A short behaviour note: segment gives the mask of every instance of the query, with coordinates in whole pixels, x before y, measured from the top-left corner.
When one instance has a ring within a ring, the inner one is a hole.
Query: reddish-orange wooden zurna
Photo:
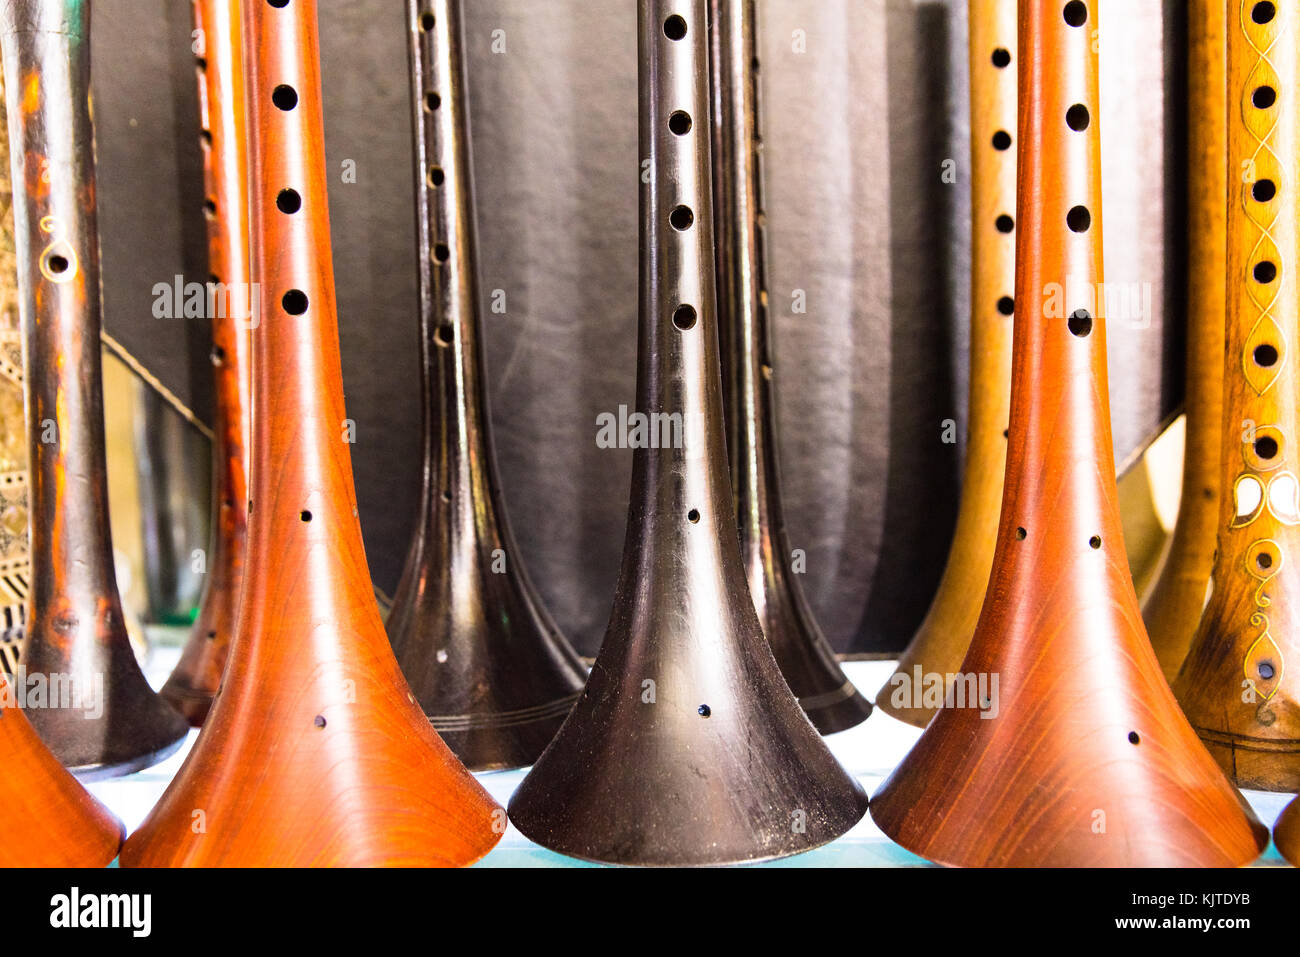
[[[1105,330],[1096,293],[1102,280],[1096,0],[1020,0],[1019,12],[1018,230],[1011,417],[1005,493],[992,575],[981,618],[963,666],[962,694],[937,714],[917,744],[872,800],[872,817],[888,836],[918,854],[952,865],[1055,866],[1240,865],[1257,856],[1268,837],[1183,718],[1147,640],[1127,564],[1120,527],[1107,399]]]
[[[13,689],[0,672],[0,817],[10,823],[0,844],[0,868],[21,867],[99,867],[108,865],[116,856],[124,833],[121,823],[83,788],[46,748],[19,708],[11,706]]]
[[[253,329],[254,405],[248,564],[239,621],[223,685],[192,754],[158,805],[122,850],[125,865],[457,865],[471,863],[492,848],[505,828],[504,813],[448,751],[416,704],[392,656],[372,591],[363,550],[347,444],[327,209],[315,0],[248,0],[243,5],[249,133],[251,276],[260,286],[265,307]]]
[[[194,21],[204,46],[197,66],[206,196],[214,393],[213,492],[213,544],[200,611],[180,661],[160,693],[194,725],[202,725],[221,680],[236,622],[247,532],[247,446],[251,397],[249,324],[252,318],[248,269],[248,209],[243,72],[239,0],[195,0]]]
[[[1212,594],[1174,688],[1185,713],[1220,763],[1241,787],[1300,791],[1300,433],[1296,343],[1300,336],[1300,210],[1300,11],[1296,5],[1231,0],[1227,31],[1228,83],[1227,304],[1222,394],[1222,490]]]

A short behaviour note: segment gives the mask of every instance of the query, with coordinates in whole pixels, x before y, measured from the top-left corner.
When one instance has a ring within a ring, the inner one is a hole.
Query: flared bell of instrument
[[[527,575],[508,524],[499,489],[490,433],[483,354],[460,0],[408,0],[408,22],[413,79],[425,431],[421,506],[416,533],[386,624],[393,650],[414,694],[440,736],[467,767],[477,771],[531,765],[555,735],[582,689],[587,671],[546,612]],[[427,109],[431,91],[438,95],[438,109]]]
[[[221,691],[185,765],[120,856],[126,866],[441,866],[469,864],[486,853],[505,830],[504,813],[442,743],[412,697],[388,645],[367,571],[348,452],[328,220],[315,2],[296,0],[286,5],[243,4],[249,137],[252,279],[262,288],[265,307],[253,332],[254,412],[248,561],[237,629]]]
[[[707,865],[775,858],[819,846],[849,830],[865,813],[866,795],[834,759],[790,692],[764,638],[740,559],[725,452],[715,309],[709,130],[707,0],[642,0],[640,5],[641,145],[648,162],[642,184],[641,300],[637,415],[662,427],[661,440],[636,447],[622,570],[604,642],[581,697],[557,736],[513,795],[510,817],[527,837],[555,851],[590,860],[639,865]]]
[[[1294,866],[1300,867],[1300,798],[1296,798],[1289,803],[1275,823],[1273,835],[1274,842],[1278,850],[1286,860]]]
[[[1300,477],[1300,393],[1293,350],[1300,339],[1300,290],[1295,275],[1300,253],[1300,218],[1295,190],[1300,179],[1300,52],[1295,41],[1300,13],[1294,4],[1266,4],[1235,0],[1228,7],[1227,56],[1227,303],[1222,369],[1219,469],[1221,490],[1212,592],[1173,687],[1181,707],[1221,766],[1242,787],[1292,792],[1300,790]]]
[[[90,6],[73,0],[46,3],[16,2],[0,5],[13,183],[20,184],[13,205],[25,347],[30,476],[29,517],[31,562],[28,622],[20,659],[18,682],[28,719],[58,760],[84,778],[123,774],[154,764],[179,747],[187,732],[186,722],[153,692],[137,664],[128,634],[114,571],[108,516],[100,340],[100,274],[90,93]]]
[[[971,127],[971,273],[970,362],[967,445],[958,518],[944,572],[929,610],[901,657],[893,674],[876,693],[875,705],[896,719],[924,728],[940,707],[947,687],[958,673],[978,621],[992,563],[1002,496],[1010,396],[1012,338],[1011,317],[1015,262],[1016,150],[989,147],[995,135],[1015,128],[1017,96],[1016,0],[971,0],[968,17]]]
[[[198,613],[182,656],[159,693],[194,726],[202,726],[219,687],[236,626],[247,538],[247,491],[251,390],[250,309],[248,279],[247,163],[242,52],[238,3],[233,0],[194,0],[194,24],[203,46],[196,52],[205,194],[212,204],[207,215],[209,270],[213,292],[211,361],[213,370],[214,412],[212,458],[212,547]]]
[[[14,689],[0,672],[0,815],[10,823],[0,844],[0,868],[37,867],[105,867],[116,857],[124,835],[124,826],[75,779],[46,748],[20,709],[13,706]]]
[[[1010,437],[1002,515],[989,590],[956,691],[872,800],[872,818],[891,839],[932,861],[963,866],[1229,866],[1250,862],[1262,850],[1268,835],[1184,720],[1147,640],[1123,549],[1107,405],[1105,324],[1092,297],[1102,281],[1095,0],[1020,0],[1019,9],[1018,237]]]
[[[762,628],[785,679],[810,720],[825,735],[866,721],[872,707],[845,675],[814,618],[792,568],[781,503],[774,382],[775,370],[767,304],[766,249],[759,152],[761,140],[754,0],[711,0],[711,72],[713,83],[713,166],[718,312],[726,435],[742,560]]]

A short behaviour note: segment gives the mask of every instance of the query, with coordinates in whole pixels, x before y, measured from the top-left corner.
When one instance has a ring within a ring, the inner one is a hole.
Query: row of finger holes
[[[274,106],[284,112],[290,112],[298,106],[299,98],[296,88],[288,84],[279,84],[272,90],[271,99]],[[309,303],[307,294],[297,288],[288,290],[282,297],[281,304],[286,314],[293,316],[303,315],[307,310]],[[276,198],[276,208],[286,215],[293,215],[301,209],[302,202],[300,194],[294,188],[285,187],[278,192]],[[285,8],[290,0],[267,0],[269,5],[278,9]],[[310,521],[310,512],[303,512],[303,521]]]
[[[305,293],[298,289],[291,289],[282,296],[282,305],[286,313],[293,316],[303,315],[308,307],[308,298]],[[291,85],[281,84],[272,91],[272,103],[282,111],[292,111],[298,103],[298,93]],[[276,206],[283,214],[292,215],[301,210],[301,196],[296,190],[287,187],[280,190],[276,198]],[[311,522],[313,517],[310,510],[304,509],[300,511],[300,521],[307,523]],[[272,7],[281,8],[287,6],[289,0],[267,0]],[[326,719],[318,715],[315,720],[316,727],[324,728]],[[253,509],[250,500],[249,513]]]
[[[675,327],[680,330],[685,331],[694,327],[697,320],[696,308],[688,304],[679,304],[673,312],[672,320]],[[685,231],[692,226],[694,219],[693,211],[687,205],[678,205],[669,213],[669,222],[677,231]],[[674,135],[683,136],[691,130],[693,122],[689,112],[677,110],[670,114],[668,121],[668,128]],[[663,22],[663,32],[668,39],[676,41],[685,37],[687,30],[686,20],[674,13]],[[698,521],[698,513],[692,512],[696,517],[692,521]]]
[[[1102,545],[1102,538],[1098,535],[1094,535],[1090,537],[1088,544],[1090,548],[1094,550],[1099,550]],[[1017,540],[1022,541],[1026,540],[1028,536],[1027,528],[1021,527],[1017,527],[1015,534]]]
[[[1067,108],[1065,116],[1066,125],[1072,132],[1084,132],[1090,127],[1091,117],[1088,107],[1082,103],[1076,103]],[[1079,309],[1072,312],[1067,321],[1067,328],[1072,335],[1079,338],[1087,337],[1092,332],[1093,320],[1088,310]],[[1067,212],[1066,220],[1068,228],[1074,233],[1084,233],[1091,227],[1091,213],[1085,205],[1076,205]],[[1080,0],[1071,0],[1063,9],[1063,19],[1070,27],[1080,27],[1088,20],[1087,5]],[[1096,550],[1101,547],[1101,539],[1095,535],[1088,544]]]
[[[427,174],[428,185],[433,188],[441,187],[445,182],[445,172],[441,166],[434,164],[429,167]],[[444,323],[436,330],[436,341],[439,345],[450,346],[454,340],[454,326]],[[431,258],[438,263],[446,263],[450,257],[450,248],[445,242],[439,242],[432,245]],[[434,112],[441,108],[441,98],[439,92],[430,90],[424,94],[424,107],[427,112]],[[424,11],[420,18],[420,27],[423,32],[431,32],[434,28],[436,21],[434,14],[430,11]]]
[[[1277,95],[1275,88],[1268,85],[1262,85],[1252,90],[1251,103],[1256,109],[1269,109],[1276,103]],[[1256,202],[1267,203],[1276,197],[1277,189],[1273,179],[1257,179],[1252,185],[1251,192],[1252,197]],[[1251,271],[1255,281],[1263,285],[1273,282],[1277,276],[1277,265],[1273,262],[1266,259],[1255,264]],[[1257,3],[1252,9],[1252,19],[1257,23],[1262,24],[1270,22],[1275,15],[1276,11],[1272,3]],[[1254,351],[1257,364],[1265,367],[1273,365],[1277,359],[1276,349],[1271,346],[1261,346]],[[1261,350],[1265,350],[1264,358],[1272,357],[1270,362],[1260,362]]]
[[[1003,47],[996,47],[991,56],[991,62],[996,69],[1003,69],[1010,65],[1012,57],[1009,51]],[[1004,212],[996,217],[994,225],[998,232],[1005,235],[1011,234],[1015,227],[1014,217]],[[1000,129],[994,135],[992,142],[993,147],[1001,152],[1011,146],[1011,136]],[[1014,312],[1014,299],[1009,296],[1002,296],[997,303],[998,312],[1004,316],[1012,316]]]
[[[697,313],[694,307],[688,304],[679,304],[674,311],[672,319],[675,328],[684,331],[693,328],[697,320]],[[684,231],[692,226],[694,219],[693,211],[688,206],[678,205],[669,213],[669,222],[677,231]],[[663,23],[663,32],[669,40],[677,41],[685,37],[687,30],[686,21],[680,16],[675,14],[668,17]],[[684,111],[678,110],[670,115],[668,123],[669,129],[674,135],[681,136],[690,131],[692,124],[691,116]],[[696,525],[700,520],[700,512],[692,507],[687,513],[687,521]],[[699,710],[700,714],[707,717],[710,712],[707,706],[702,705]]]

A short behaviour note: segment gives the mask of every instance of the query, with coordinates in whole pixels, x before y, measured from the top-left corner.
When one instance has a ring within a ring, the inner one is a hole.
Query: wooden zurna
[[[151,689],[135,660],[117,587],[109,525],[100,339],[100,265],[90,93],[90,5],[82,0],[6,0],[0,7],[0,27],[6,82],[21,318],[24,331],[30,474],[29,518],[31,573],[27,627],[15,684],[32,725],[61,762],[83,778],[124,774],[154,764],[178,748],[187,731],[186,722]],[[39,701],[25,693],[29,675],[50,690]]]
[[[415,535],[386,625],[394,652],[422,708],[452,750],[471,770],[503,769],[531,764],[548,744],[579,696],[587,671],[547,613],[528,578],[508,524],[501,497],[490,434],[483,350],[460,0],[408,0],[408,23],[413,81],[421,344],[425,425],[420,510]]]
[[[582,695],[557,736],[516,791],[510,804],[511,819],[526,836],[548,848],[585,859],[625,864],[700,865],[778,858],[826,843],[849,829],[865,814],[866,794],[835,760],[791,693],[763,635],[740,556],[724,436],[716,311],[709,107],[708,0],[641,0],[639,5],[640,141],[649,174],[641,184],[641,265],[637,411],[645,415],[665,413],[683,423],[679,440],[635,451],[623,565],[606,636]]]
[[[1224,866],[1245,864],[1260,853],[1268,836],[1180,713],[1145,633],[1122,542],[1108,408],[1105,326],[1096,301],[1102,278],[1096,0],[1020,0],[1016,291],[1010,427],[1003,505],[991,577],[981,617],[959,678],[960,697],[937,713],[913,749],[872,799],[872,818],[891,839],[931,860],[962,866]]]
[[[251,279],[260,286],[264,308],[252,323],[254,391],[248,550],[244,592],[224,681],[195,747],[156,807],[123,848],[121,860],[127,866],[464,865],[488,852],[505,830],[504,814],[438,738],[410,692],[392,655],[372,591],[362,543],[347,442],[326,195],[316,9],[314,0],[247,0],[242,7],[249,144]]]
[[[249,283],[247,165],[243,65],[239,0],[194,0],[194,23],[203,44],[196,68],[199,83],[200,147],[203,153],[207,228],[214,395],[213,492],[212,510],[213,544],[199,612],[180,661],[161,690],[162,695],[195,726],[203,724],[220,683],[236,624],[247,537],[247,487],[251,392],[251,355],[249,329],[252,317],[252,297]]]
[[[1225,347],[1222,354],[1221,501],[1212,593],[1174,687],[1182,708],[1219,763],[1240,786],[1268,790],[1300,791],[1300,395],[1297,390],[1300,334],[1300,210],[1300,34],[1300,10],[1294,5],[1231,0],[1227,26],[1227,142],[1228,146]]]
[[[968,437],[958,520],[944,573],[928,613],[900,659],[894,673],[876,695],[876,705],[893,716],[921,728],[927,725],[953,686],[949,676],[957,675],[978,621],[992,563],[1001,505],[1010,397],[1016,214],[1016,150],[1009,148],[1010,132],[1015,129],[1017,96],[1017,0],[970,0],[968,17],[971,111],[972,289]]]
[[[746,576],[764,632],[788,684],[811,721],[824,735],[852,727],[868,718],[872,706],[848,680],[815,621],[792,569],[781,504],[773,355],[765,264],[766,247],[761,182],[761,141],[754,0],[711,0],[711,48],[714,211],[717,253],[718,332],[721,345],[723,397],[731,480]],[[675,135],[688,135],[690,126],[678,113],[668,121]]]
[[[1173,682],[1192,642],[1207,598],[1216,547],[1220,509],[1223,361],[1225,320],[1227,145],[1225,25],[1228,17],[1225,0],[1190,0],[1188,7],[1189,60],[1187,85],[1189,129],[1188,319],[1185,452],[1179,512],[1167,555],[1157,580],[1143,600],[1143,617],[1166,679]]]

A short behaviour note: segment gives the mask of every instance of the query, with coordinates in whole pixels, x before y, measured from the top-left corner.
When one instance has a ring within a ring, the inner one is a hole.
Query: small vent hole
[[[276,203],[277,207],[282,213],[289,214],[297,213],[301,207],[301,198],[297,191],[291,188],[287,188],[280,191],[277,197]]]
[[[308,298],[305,293],[300,290],[295,289],[291,289],[282,296],[282,305],[286,313],[293,316],[303,315],[307,310],[308,306]]]
[[[1259,436],[1254,443],[1254,449],[1257,456],[1261,459],[1266,460],[1270,460],[1277,456],[1279,450],[1279,446],[1277,440],[1270,436]]]
[[[272,101],[275,106],[283,111],[289,111],[295,108],[298,102],[298,95],[295,89],[291,86],[282,84],[276,87],[272,93]]]

